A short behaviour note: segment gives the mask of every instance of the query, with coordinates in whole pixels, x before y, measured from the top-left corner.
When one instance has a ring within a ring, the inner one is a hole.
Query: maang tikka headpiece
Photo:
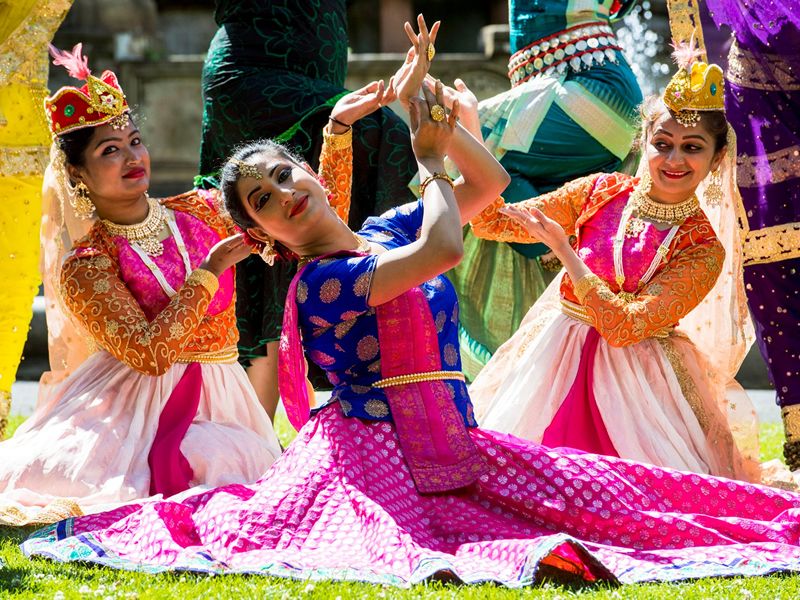
[[[81,55],[82,44],[75,45],[71,52],[59,50],[50,44],[50,52],[54,59],[52,64],[65,66],[71,77],[87,82],[82,87],[64,86],[45,100],[45,111],[52,133],[58,135],[82,128],[93,127],[108,123],[116,129],[123,129],[128,123],[130,109],[115,74],[109,70],[104,71],[99,78],[91,74],[86,57]]]
[[[242,177],[247,177],[259,180],[263,179],[263,176],[257,167],[257,166],[250,164],[238,159],[232,159],[228,162],[237,168],[238,174]]]
[[[702,111],[724,111],[724,78],[722,69],[717,64],[708,64],[697,60],[701,53],[694,45],[694,37],[687,43],[673,43],[674,51],[672,55],[679,68],[666,87],[663,96],[663,101],[679,123],[686,127],[694,126],[699,122]]]

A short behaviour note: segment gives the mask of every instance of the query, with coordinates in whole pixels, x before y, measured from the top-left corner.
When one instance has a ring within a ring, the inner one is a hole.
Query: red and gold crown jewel
[[[87,82],[82,87],[64,86],[45,100],[45,111],[52,132],[56,135],[87,127],[93,127],[108,123],[117,129],[127,126],[129,109],[125,96],[114,73],[108,70],[104,71],[99,78],[92,75],[87,65],[87,57],[81,56],[82,44],[78,43],[71,52],[59,50],[51,45],[49,50],[54,58],[53,64],[65,66],[72,77]]]
[[[708,64],[696,60],[699,51],[693,48],[693,38],[688,45],[675,44],[674,58],[678,64],[679,69],[666,86],[663,97],[664,103],[675,116],[676,120],[683,125],[689,127],[696,125],[700,118],[700,111],[724,111],[724,77],[722,69],[717,64]]]

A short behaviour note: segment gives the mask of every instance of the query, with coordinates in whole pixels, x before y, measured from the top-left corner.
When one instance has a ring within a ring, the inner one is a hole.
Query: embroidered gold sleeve
[[[580,212],[590,195],[595,182],[599,175],[595,174],[574,180],[556,190],[522,202],[514,203],[515,207],[523,209],[537,208],[550,218],[559,223],[568,236],[575,233],[575,224]],[[480,238],[505,242],[533,243],[538,241],[518,221],[499,212],[506,204],[501,196],[470,221],[474,235]]]
[[[323,130],[323,144],[320,157],[319,176],[324,179],[328,191],[331,195],[330,203],[341,219],[347,224],[349,215],[352,181],[352,127],[348,132],[338,135],[329,132],[328,125]]]
[[[175,362],[183,348],[190,340],[205,314],[218,285],[215,276],[201,269],[195,270],[167,305],[152,321],[148,321],[141,308],[117,273],[110,258],[102,254],[89,256],[71,257],[64,264],[61,275],[61,292],[68,308],[82,324],[97,343],[118,359],[139,372],[156,376],[165,373]]]
[[[618,347],[630,345],[651,337],[662,337],[686,315],[700,303],[713,287],[722,269],[724,249],[717,240],[691,246],[672,257],[669,264],[648,283],[632,302],[627,302],[617,296],[601,278],[592,276],[581,279],[575,287],[576,294],[594,323],[595,327],[610,345]]]

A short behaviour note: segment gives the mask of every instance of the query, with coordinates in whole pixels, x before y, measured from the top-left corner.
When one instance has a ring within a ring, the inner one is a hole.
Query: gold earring
[[[84,220],[92,218],[95,208],[91,200],[88,187],[82,181],[78,181],[74,188],[70,189],[70,203],[73,208],[74,213],[79,219]]]
[[[652,188],[652,179],[650,174],[649,169],[644,169],[644,171],[640,178],[639,186],[640,186],[642,191],[648,196]]]
[[[264,247],[260,250],[259,254],[263,261],[270,266],[273,266],[276,259],[278,255],[271,240],[268,239],[263,241]]]
[[[722,202],[723,197],[722,182],[719,166],[711,174],[708,183],[705,188],[704,193],[704,199],[708,205],[714,207],[719,206]]]

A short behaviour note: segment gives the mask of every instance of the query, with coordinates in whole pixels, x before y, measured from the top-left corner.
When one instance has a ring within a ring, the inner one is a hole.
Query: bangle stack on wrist
[[[454,184],[453,180],[447,173],[441,172],[434,172],[423,180],[420,186],[419,195],[421,199],[424,195],[425,190],[430,183],[437,179],[442,180],[446,182],[450,185],[451,189],[454,189]]]

